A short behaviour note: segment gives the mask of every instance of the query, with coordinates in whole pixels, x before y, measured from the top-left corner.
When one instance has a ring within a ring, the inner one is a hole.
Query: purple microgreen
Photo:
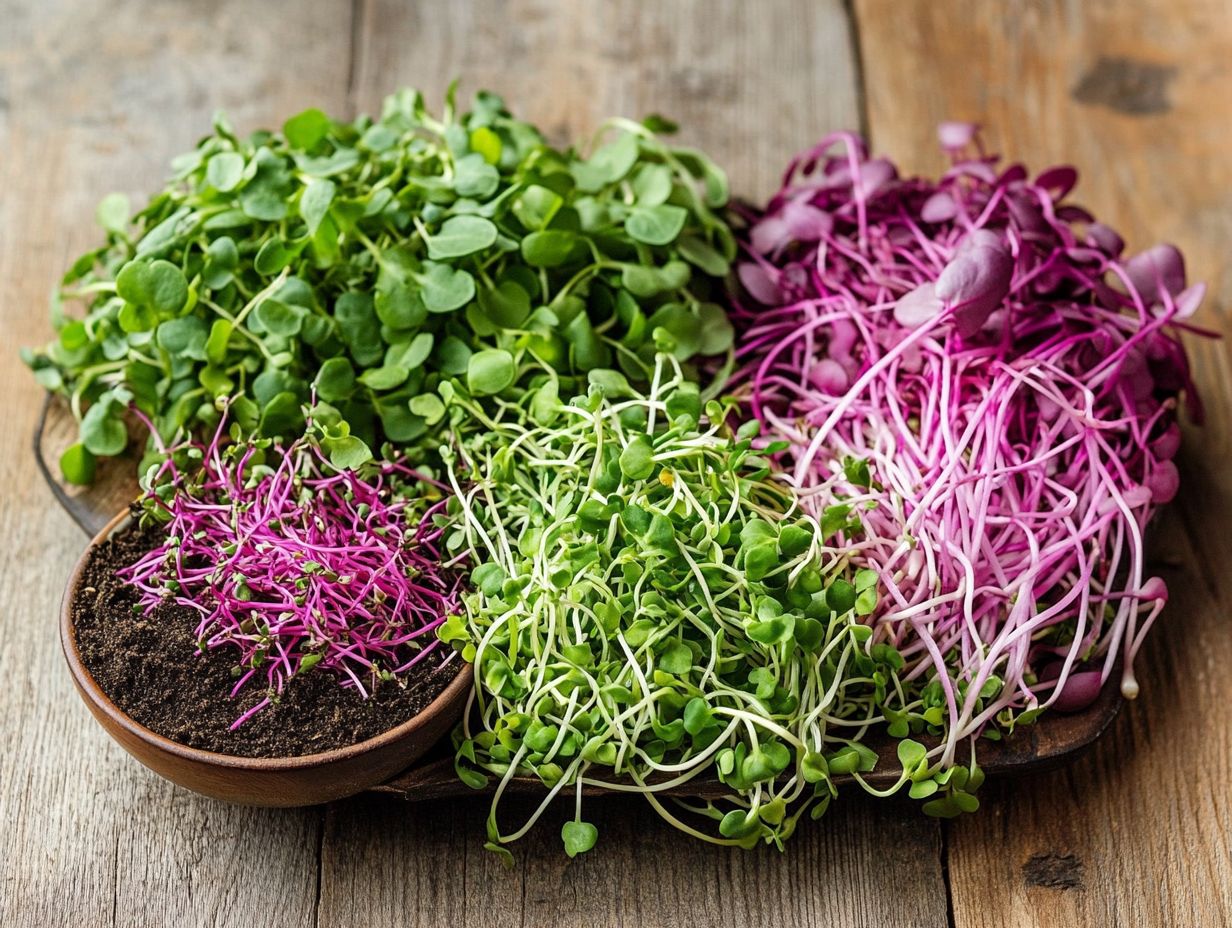
[[[1049,707],[1072,710],[1088,705],[1120,663],[1122,693],[1135,696],[1134,657],[1168,595],[1165,584],[1147,573],[1142,533],[1155,511],[1177,493],[1178,405],[1182,395],[1198,410],[1180,335],[1204,294],[1200,284],[1187,289],[1183,258],[1173,246],[1160,245],[1124,260],[1122,237],[1064,198],[1078,179],[1072,167],[1050,168],[1032,180],[1019,164],[1003,169],[981,150],[974,126],[947,122],[938,133],[954,164],[940,179],[899,178],[850,134],[834,134],[792,164],[783,189],[750,222],[745,260],[736,267],[748,297],[735,314],[740,336],[736,380],[769,441],[788,442],[776,460],[793,471],[804,504],[828,530],[840,531],[847,512],[828,504],[835,495],[861,500],[863,537],[851,559],[885,591],[871,611],[871,648],[891,644],[905,663],[882,708],[891,736],[926,731],[944,740],[927,781],[915,780],[913,796],[947,790],[925,809],[946,816],[974,807],[975,767],[954,767],[957,744],[976,735],[997,738]],[[867,464],[857,481],[843,465],[849,458]]]
[[[399,460],[368,464],[360,469],[338,469],[313,433],[283,447],[266,440],[227,444],[221,423],[208,443],[186,442],[167,448],[142,505],[165,527],[164,541],[118,575],[139,590],[139,605],[148,615],[167,602],[193,609],[199,616],[196,635],[200,652],[222,649],[234,654],[236,681],[231,695],[252,687],[269,694],[236,719],[233,730],[267,706],[297,673],[329,673],[366,696],[383,680],[401,680],[440,645],[435,630],[458,608],[465,573],[446,558],[434,517],[443,511],[445,499],[428,505],[417,496],[441,493]]]

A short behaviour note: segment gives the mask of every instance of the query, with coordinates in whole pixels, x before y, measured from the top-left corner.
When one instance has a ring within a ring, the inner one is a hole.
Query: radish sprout
[[[1177,407],[1181,391],[1198,411],[1179,330],[1201,301],[1203,285],[1186,288],[1181,254],[1165,245],[1126,260],[1119,236],[1064,199],[1077,179],[1073,168],[1055,167],[1030,180],[1020,164],[999,171],[996,158],[983,155],[973,128],[947,123],[942,137],[954,164],[938,181],[901,178],[889,160],[869,157],[861,140],[846,133],[831,135],[789,167],[783,188],[751,222],[739,277],[749,297],[739,309],[738,390],[770,436],[788,444],[776,461],[789,468],[806,510],[815,513],[835,494],[861,494],[876,505],[862,515],[862,537],[851,539],[853,563],[875,572],[884,594],[873,618],[875,643],[890,643],[907,662],[901,678],[914,692],[933,695],[928,730],[945,738],[931,754],[943,769],[953,763],[958,742],[981,734],[994,739],[1051,706],[1073,710],[1089,704],[1120,662],[1121,692],[1136,696],[1135,656],[1168,595],[1162,579],[1148,575],[1142,533],[1153,513],[1176,493]],[[954,815],[954,803],[937,800],[929,811]],[[903,731],[904,719],[888,717],[891,733]]]

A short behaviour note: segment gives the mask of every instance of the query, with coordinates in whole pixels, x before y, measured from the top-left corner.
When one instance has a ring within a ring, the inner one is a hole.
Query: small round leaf
[[[516,367],[512,354],[502,349],[486,349],[471,356],[467,369],[467,387],[474,395],[489,395],[498,393],[513,384],[516,374]]]
[[[76,443],[67,448],[60,458],[59,463],[61,471],[66,481],[75,485],[87,485],[93,482],[96,468],[96,457],[81,443]]]
[[[495,242],[497,235],[496,226],[489,220],[480,216],[463,215],[451,217],[445,221],[439,232],[428,239],[428,254],[434,261],[461,257],[475,253],[489,247]]]
[[[686,210],[677,206],[663,204],[657,206],[635,209],[626,222],[625,227],[630,236],[636,240],[651,245],[666,245],[675,240],[682,230],[688,214]]]

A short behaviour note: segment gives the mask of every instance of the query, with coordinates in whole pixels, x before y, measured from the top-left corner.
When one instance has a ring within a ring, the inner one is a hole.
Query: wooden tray
[[[76,424],[64,401],[50,396],[46,401],[33,437],[33,452],[53,495],[89,538],[95,535],[139,493],[136,478],[137,457],[134,452],[99,463],[95,483],[88,487],[74,487],[63,482],[58,464],[62,451],[77,440]],[[1097,700],[1082,712],[1045,714],[1037,723],[1022,728],[1011,738],[996,742],[980,741],[977,760],[988,776],[1004,776],[1044,770],[1071,760],[1103,734],[1124,703],[1117,686],[1105,686]],[[449,748],[443,745],[406,772],[371,791],[412,801],[474,794],[455,774]],[[894,741],[887,739],[883,744],[874,746],[881,758],[875,771],[864,776],[868,783],[882,788],[896,781],[900,770]],[[724,794],[725,788],[716,780],[699,779],[665,792],[669,795],[709,798]],[[543,795],[544,787],[537,779],[531,777],[514,779],[505,792],[522,795]],[[608,790],[593,788],[585,791],[593,795],[610,794]],[[495,789],[495,780],[490,778],[488,790]],[[839,784],[850,777],[838,777]]]

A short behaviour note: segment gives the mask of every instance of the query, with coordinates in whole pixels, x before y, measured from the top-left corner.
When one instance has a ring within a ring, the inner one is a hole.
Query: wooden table
[[[377,107],[384,92],[408,83],[438,100],[451,77],[462,75],[464,91],[492,87],[557,139],[580,138],[606,114],[667,113],[729,170],[738,194],[765,196],[790,156],[834,127],[859,127],[910,170],[936,170],[935,124],[946,116],[983,121],[991,145],[1037,167],[1069,160],[1083,172],[1079,199],[1123,230],[1133,248],[1168,239],[1185,249],[1193,276],[1212,285],[1199,321],[1232,336],[1232,5],[1225,0],[1086,0],[1082,3],[909,0],[632,0],[268,1],[0,0],[0,472],[2,480],[0,576],[0,925],[485,925],[1225,925],[1232,917],[1232,639],[1228,624],[1232,584],[1232,370],[1229,341],[1190,341],[1209,421],[1187,431],[1182,499],[1160,520],[1154,550],[1174,592],[1143,661],[1143,694],[1088,757],[1059,773],[985,787],[981,812],[946,825],[923,818],[911,804],[845,796],[820,824],[800,829],[785,853],[722,851],[681,839],[636,801],[606,801],[589,811],[603,835],[597,851],[572,863],[559,850],[560,812],[517,848],[519,867],[509,872],[482,849],[482,802],[411,804],[369,797],[314,810],[268,811],[227,807],[180,791],[137,766],[88,718],[63,669],[53,620],[61,586],[85,540],[41,484],[27,445],[41,393],[15,358],[17,346],[47,339],[46,294],[69,260],[96,240],[92,206],[113,188],[139,198],[163,177],[168,159],[206,131],[212,110],[223,107],[242,129],[274,124],[309,104],[343,115]]]

